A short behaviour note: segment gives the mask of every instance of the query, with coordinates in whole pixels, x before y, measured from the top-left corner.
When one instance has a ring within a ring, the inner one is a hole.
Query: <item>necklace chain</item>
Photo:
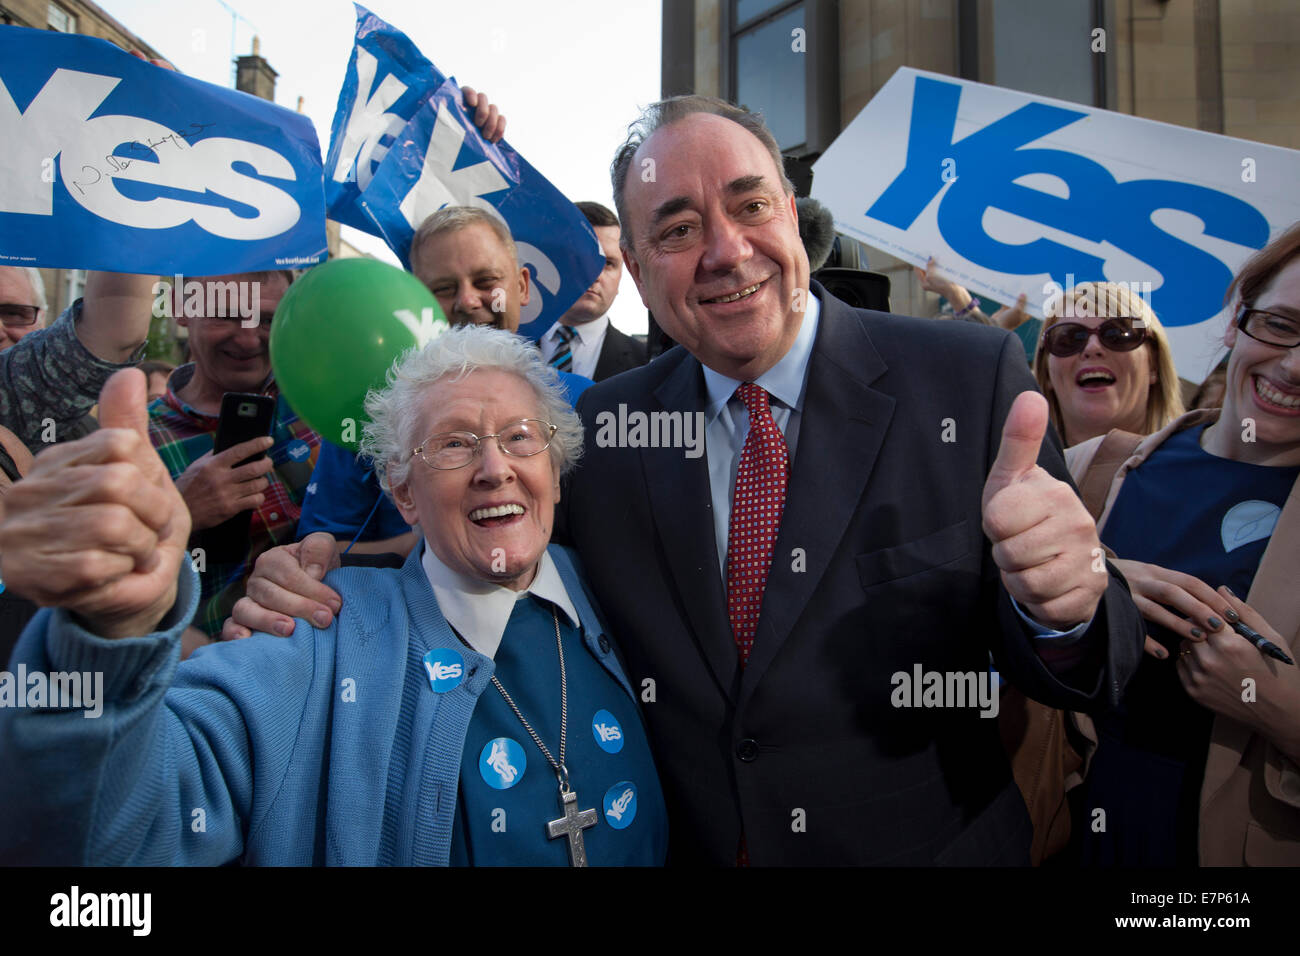
[[[491,681],[500,693],[543,754],[559,779],[561,794],[568,791],[568,772],[565,763],[567,732],[567,675],[557,614],[552,606],[552,614],[555,630],[557,650],[559,658],[561,683],[561,729],[558,761],[552,755],[538,734],[527,720],[497,677],[493,674]]]

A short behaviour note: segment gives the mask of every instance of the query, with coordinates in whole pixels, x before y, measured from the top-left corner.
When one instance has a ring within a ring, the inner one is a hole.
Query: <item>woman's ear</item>
[[[414,526],[419,523],[419,515],[408,482],[404,481],[391,486],[393,500],[403,518],[409,525]]]

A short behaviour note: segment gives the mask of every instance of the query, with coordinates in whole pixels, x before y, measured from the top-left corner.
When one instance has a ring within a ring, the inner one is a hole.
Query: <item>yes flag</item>
[[[528,323],[537,323],[533,337],[539,336],[582,295],[603,268],[604,258],[594,234],[582,213],[524,159],[503,143],[492,145],[479,136],[471,119],[462,107],[463,94],[450,79],[423,104],[389,152],[362,197],[362,205],[383,233],[386,242],[408,267],[407,254],[416,228],[427,216],[449,204],[486,207],[503,217],[515,241],[520,264],[531,268],[530,299],[521,311],[521,334],[529,335]]]
[[[1120,281],[1148,300],[1167,331],[1180,375],[1199,382],[1210,367],[1227,320],[1223,298],[1233,272],[1271,237],[1299,218],[1300,152],[902,67],[815,163],[813,196],[831,208],[838,230],[919,266],[935,256],[944,275],[997,302],[1008,303],[1027,292],[1029,310],[1038,316],[1052,292],[1086,281]]]
[[[329,216],[382,237],[406,266],[413,233],[427,216],[448,205],[480,206],[503,218],[516,242],[521,265],[531,268],[530,299],[522,311],[520,335],[538,337],[576,301],[600,273],[605,261],[593,231],[580,211],[507,143],[486,143],[462,107],[463,95],[454,81],[445,79],[405,36],[357,4],[357,38],[335,116],[326,168]]]
[[[6,172],[0,179],[0,264],[97,269],[133,273],[221,274],[316,264],[326,255],[319,144],[309,119],[250,95],[226,89],[146,63],[101,39],[3,25],[0,29],[0,140],[6,144]]]
[[[405,35],[357,3],[356,42],[347,68],[331,130],[330,145],[325,164],[325,192],[327,216],[337,221],[375,235],[383,235],[357,204],[389,147],[423,103],[446,79]],[[405,250],[398,253],[405,263]]]

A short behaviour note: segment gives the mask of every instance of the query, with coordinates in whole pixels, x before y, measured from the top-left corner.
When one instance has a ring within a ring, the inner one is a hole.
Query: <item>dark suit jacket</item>
[[[617,329],[611,323],[607,328],[593,377],[594,381],[599,382],[625,371],[643,366],[647,361],[646,346]]]
[[[854,310],[813,284],[823,306],[808,375],[797,450],[752,655],[742,671],[729,624],[716,549],[705,456],[688,460],[681,449],[599,447],[594,440],[597,413],[625,403],[630,411],[702,410],[707,400],[700,362],[679,346],[645,367],[588,390],[578,404],[588,435],[585,458],[564,495],[565,522],[640,692],[670,812],[672,862],[734,865],[742,824],[752,864],[1026,864],[1031,826],[992,720],[974,709],[897,708],[891,704],[896,671],[986,672],[992,652],[1004,677],[1031,696],[1059,707],[1090,710],[1116,699],[1139,660],[1143,635],[1139,614],[1115,570],[1087,636],[1088,658],[1063,680],[1043,666],[1009,600],[982,529],[981,494],[1011,401],[1034,384],[1018,339],[1000,330]],[[1056,433],[1050,431],[1039,464],[1069,481]],[[942,440],[950,418],[956,441]]]

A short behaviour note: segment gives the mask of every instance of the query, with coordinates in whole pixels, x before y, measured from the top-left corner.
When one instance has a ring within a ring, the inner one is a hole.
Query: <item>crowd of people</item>
[[[631,127],[610,168],[616,209],[579,201],[605,259],[592,287],[535,342],[516,335],[531,287],[506,224],[484,209],[447,206],[420,224],[408,260],[453,327],[400,359],[368,397],[359,454],[320,438],[277,390],[267,347],[276,307],[296,278],[290,271],[202,278],[200,283],[258,282],[262,315],[256,323],[180,310],[190,360],[177,368],[142,365],[154,277],[90,273],[82,296],[51,324],[36,270],[0,268],[0,649],[11,673],[103,675],[102,719],[69,708],[0,706],[0,862],[80,864],[799,865],[1231,865],[1300,863],[1300,604],[1294,595],[1300,533],[1300,223],[1281,233],[1233,279],[1215,404],[1187,412],[1166,333],[1151,307],[1122,284],[1086,282],[1049,301],[1031,360],[1012,331],[1029,321],[1025,297],[989,316],[931,260],[917,277],[965,322],[940,322],[850,308],[813,280],[780,150],[760,117],[715,99],[685,95],[651,105]],[[624,267],[674,348],[656,358],[608,321]],[[261,394],[275,405],[266,435],[214,450],[224,396]],[[706,453],[606,436],[608,420],[699,421]],[[965,680],[1038,707],[1033,744],[951,690]],[[488,138],[501,136],[498,112],[471,89],[466,102]]]

